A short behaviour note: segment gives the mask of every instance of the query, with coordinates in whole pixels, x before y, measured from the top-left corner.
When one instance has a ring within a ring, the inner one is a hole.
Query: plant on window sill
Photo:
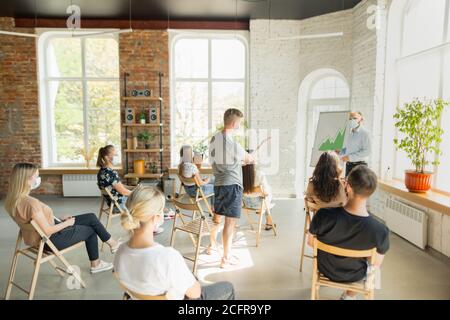
[[[96,146],[92,146],[88,151],[84,148],[80,148],[77,153],[81,155],[84,159],[86,163],[86,167],[89,168],[90,166],[90,161],[93,159],[96,152],[98,148]]]
[[[415,169],[405,171],[405,184],[408,190],[412,192],[427,192],[431,187],[431,178],[434,173],[426,171],[426,167],[431,164],[435,166],[439,165],[439,160],[430,161],[429,158],[435,155],[441,155],[442,153],[439,147],[444,131],[439,125],[443,110],[450,104],[440,99],[433,100],[416,98],[412,102],[404,104],[403,108],[398,108],[396,113],[394,114],[395,126],[405,136],[401,139],[394,139],[394,143],[397,149],[403,150],[411,161]]]

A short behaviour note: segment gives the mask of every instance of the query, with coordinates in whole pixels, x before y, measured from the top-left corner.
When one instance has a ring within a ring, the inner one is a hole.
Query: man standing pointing
[[[347,138],[345,143],[345,147],[341,150],[339,154],[341,158],[346,164],[346,177],[348,176],[351,170],[355,167],[359,165],[367,165],[368,159],[370,155],[371,151],[371,145],[370,134],[368,130],[362,125],[364,119],[361,112],[349,112],[349,120],[350,132]]]

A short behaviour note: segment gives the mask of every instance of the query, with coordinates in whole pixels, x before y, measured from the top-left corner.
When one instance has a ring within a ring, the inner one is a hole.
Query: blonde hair
[[[153,215],[162,214],[165,204],[165,198],[162,192],[155,187],[138,185],[131,193],[126,203],[126,208],[124,212],[121,216],[121,222],[122,226],[125,230],[132,231],[140,228],[142,222],[147,222]]]
[[[244,117],[243,113],[239,110],[234,108],[229,108],[231,109],[227,109],[224,114],[224,125],[228,125],[230,124],[237,119],[242,118]]]
[[[15,217],[18,203],[23,197],[28,195],[30,191],[30,187],[27,181],[38,171],[38,167],[36,165],[29,163],[19,163],[14,166],[10,177],[7,195],[5,201],[4,207],[11,217]]]

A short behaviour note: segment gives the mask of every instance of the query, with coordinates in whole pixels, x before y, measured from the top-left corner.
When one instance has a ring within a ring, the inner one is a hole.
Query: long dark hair
[[[101,147],[99,150],[97,160],[97,167],[103,168],[106,167],[107,164],[106,157],[114,147],[113,145],[106,145],[108,146]]]
[[[310,182],[312,182],[314,188],[314,192],[319,199],[324,202],[330,202],[338,196],[340,189],[340,183],[339,179],[342,172],[339,163],[339,159],[338,155],[334,152],[328,151],[330,152],[325,152],[321,155],[313,173],[313,175],[310,179]]]
[[[252,193],[255,187],[255,183],[256,169],[255,164],[248,164],[244,166],[242,166],[243,180],[243,188],[244,188],[243,192],[246,193]]]

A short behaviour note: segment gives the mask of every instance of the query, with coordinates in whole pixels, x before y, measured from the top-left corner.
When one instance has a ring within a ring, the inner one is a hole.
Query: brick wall
[[[169,88],[169,58],[168,33],[165,31],[145,31],[140,30],[125,34],[121,34],[119,40],[119,55],[121,78],[126,71],[130,74],[127,80],[127,90],[148,88],[153,90],[153,96],[158,96],[159,81],[158,74],[161,71],[164,75],[162,79],[163,117],[163,169],[170,166],[170,111]],[[133,169],[133,160],[144,157],[147,164],[151,162],[155,162],[159,165],[159,154],[154,153],[150,154],[130,154],[129,163],[131,172]],[[127,105],[135,108],[136,116],[145,105],[147,111],[149,106],[141,102],[132,102]],[[159,148],[159,136],[156,136],[152,144]],[[144,129],[154,133],[159,134],[159,129],[155,128]],[[123,102],[121,106],[122,118],[122,122],[124,122],[124,111],[125,105]],[[121,81],[121,97],[124,94],[123,81]],[[124,141],[125,138],[125,132],[122,128],[122,135]],[[133,133],[129,129],[128,137],[131,137]],[[133,129],[136,134],[142,129]],[[158,105],[152,101],[151,105]],[[122,145],[125,147],[125,140]]]
[[[6,194],[10,172],[15,163],[25,161],[41,165],[41,156],[37,74],[36,51],[36,39],[32,38],[9,36],[1,35],[0,40],[0,184],[0,194]],[[158,94],[158,72],[164,72],[162,95],[164,99],[163,116],[164,125],[163,129],[164,145],[163,162],[166,167],[170,164],[170,115],[169,92],[168,34],[164,31],[135,31],[131,34],[121,34],[119,40],[121,78],[125,71],[130,72],[129,83],[130,87],[138,89],[148,87]],[[62,195],[62,177],[44,175],[41,186],[35,193],[58,195]],[[33,33],[34,29],[14,28],[14,19],[0,17],[0,29],[5,30]],[[155,154],[147,162],[154,161],[159,164],[159,155]],[[122,103],[122,121],[124,108]],[[123,95],[123,86],[120,93]]]

